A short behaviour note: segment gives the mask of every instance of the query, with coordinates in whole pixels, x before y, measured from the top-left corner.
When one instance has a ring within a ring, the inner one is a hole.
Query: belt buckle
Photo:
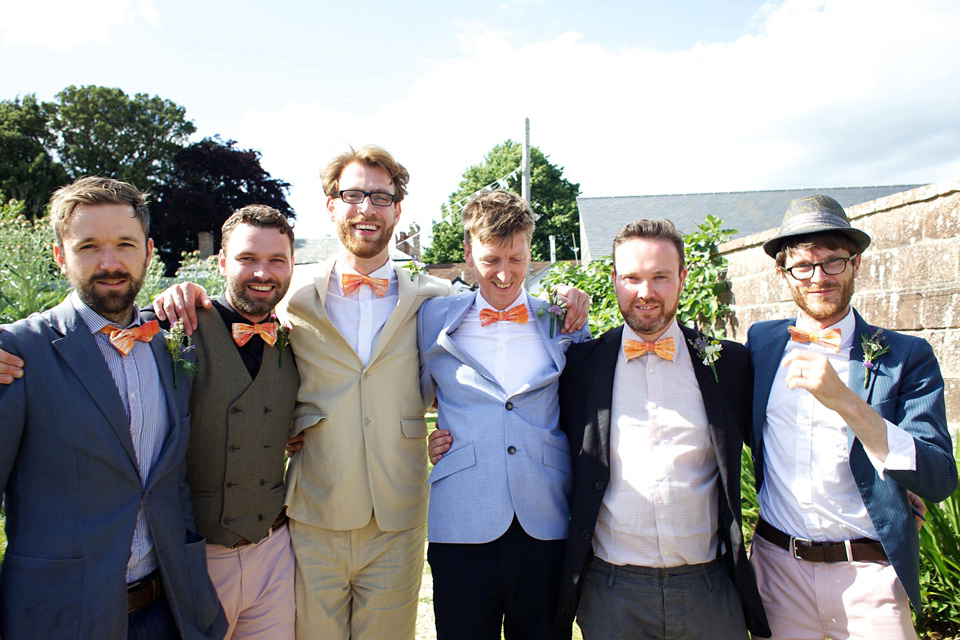
[[[798,560],[804,560],[799,554],[798,549],[796,543],[800,541],[801,545],[812,546],[814,540],[796,538],[791,536],[789,539],[789,546],[788,551],[792,557]]]

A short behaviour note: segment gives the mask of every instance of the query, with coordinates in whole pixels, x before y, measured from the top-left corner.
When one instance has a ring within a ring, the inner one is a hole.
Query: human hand
[[[285,453],[286,457],[290,458],[303,447],[304,437],[302,432],[290,437],[289,437],[285,446]]]
[[[179,320],[183,320],[184,331],[187,335],[191,335],[198,325],[196,309],[199,305],[208,310],[212,307],[212,301],[203,288],[195,283],[186,282],[173,285],[157,296],[153,302],[153,308],[159,320],[168,320],[172,324]]]
[[[24,365],[24,361],[20,358],[0,349],[0,384],[11,384],[15,378],[21,378],[24,373],[23,369]]]
[[[442,429],[437,429],[430,434],[428,441],[428,453],[431,463],[435,465],[452,446],[453,439],[448,430]]]
[[[908,490],[907,492],[907,496],[913,511],[917,526],[918,532],[922,529],[925,521],[925,516],[928,510],[926,504],[919,496]]]
[[[559,284],[556,288],[557,295],[564,304],[567,310],[563,326],[561,328],[561,333],[572,333],[582,328],[587,323],[590,304],[590,298],[588,294],[574,287]]]

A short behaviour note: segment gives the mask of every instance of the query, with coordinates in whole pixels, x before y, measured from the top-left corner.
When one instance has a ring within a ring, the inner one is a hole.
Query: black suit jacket
[[[574,490],[571,519],[565,553],[557,622],[571,622],[575,616],[585,575],[592,557],[592,540],[602,499],[610,478],[610,427],[614,376],[623,329],[622,325],[591,341],[570,347],[560,385],[561,427],[568,433],[573,457]],[[718,534],[732,557],[731,578],[740,594],[747,626],[754,635],[766,636],[770,634],[753,573],[746,556],[741,527],[740,490],[740,455],[751,426],[752,369],[746,348],[739,343],[723,340],[723,348],[715,365],[719,382],[688,344],[710,429],[719,469]],[[681,325],[681,330],[686,340],[697,338],[696,332]]]

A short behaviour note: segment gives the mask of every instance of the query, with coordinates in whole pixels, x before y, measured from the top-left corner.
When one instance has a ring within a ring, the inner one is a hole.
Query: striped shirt
[[[100,330],[109,325],[118,326],[103,318],[84,303],[75,290],[70,297],[75,310],[91,332],[115,382],[126,411],[141,480],[141,486],[145,487],[152,467],[158,458],[163,444],[170,427],[164,392],[154,356],[149,342],[135,341],[133,349],[126,358],[110,343],[108,335]],[[142,498],[132,536],[131,552],[126,571],[126,580],[128,584],[144,577],[157,568],[157,560]],[[128,327],[138,326],[142,322],[138,308],[134,305],[134,319]]]

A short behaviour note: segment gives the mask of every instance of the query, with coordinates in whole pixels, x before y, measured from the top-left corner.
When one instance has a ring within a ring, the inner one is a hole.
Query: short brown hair
[[[681,271],[683,270],[685,262],[684,251],[684,241],[672,222],[666,219],[642,219],[629,223],[623,227],[614,239],[612,248],[613,252],[614,269],[616,269],[615,258],[616,248],[625,242],[635,239],[645,239],[666,240],[672,242],[678,251]]]
[[[134,211],[134,216],[143,228],[145,236],[149,236],[150,219],[146,202],[148,194],[140,191],[131,184],[110,178],[92,177],[83,177],[55,191],[49,201],[50,221],[58,246],[63,247],[62,240],[67,223],[77,208],[83,205],[117,204],[130,205]]]
[[[501,245],[507,243],[517,234],[523,234],[530,243],[535,227],[535,217],[528,203],[515,193],[501,189],[482,191],[471,198],[462,210],[461,215],[464,231],[464,241],[469,245],[473,235],[483,244],[493,241]]]
[[[788,237],[781,245],[775,257],[778,269],[783,269],[789,253],[795,250],[811,250],[817,247],[822,247],[829,250],[845,250],[852,255],[858,253],[858,244],[846,234],[840,231],[822,231]]]
[[[293,227],[289,221],[279,210],[266,205],[254,204],[245,206],[235,211],[223,224],[221,228],[221,248],[225,248],[229,238],[235,228],[241,224],[247,224],[261,228],[276,228],[281,233],[288,236],[292,252],[294,247],[294,234]]]
[[[380,147],[373,145],[365,145],[355,150],[348,146],[348,150],[336,156],[326,165],[321,174],[324,193],[331,198],[339,196],[339,178],[344,168],[354,162],[383,169],[389,176],[395,188],[394,202],[401,202],[407,193],[406,186],[409,180],[409,174],[405,167],[397,162],[390,153]]]

